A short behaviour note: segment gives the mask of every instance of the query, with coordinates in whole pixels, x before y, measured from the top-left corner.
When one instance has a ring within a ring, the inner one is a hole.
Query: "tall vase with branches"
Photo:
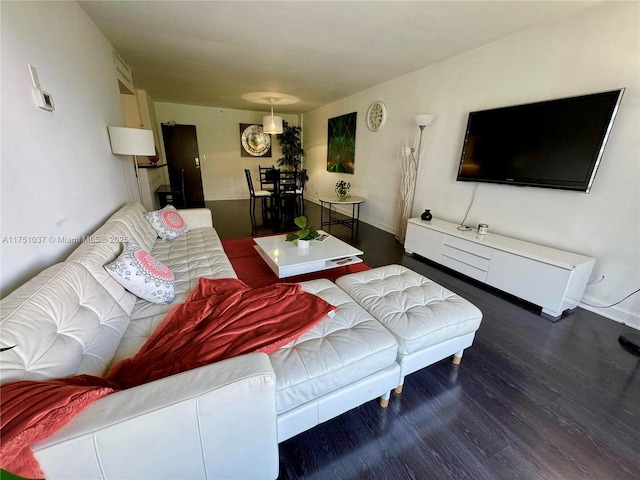
[[[415,141],[412,146],[405,146],[401,148],[401,156],[399,162],[401,173],[400,198],[396,229],[396,238],[399,242],[404,243],[407,226],[407,222],[410,217],[412,212],[414,199],[416,182],[420,166],[422,151],[422,141],[424,129],[433,119],[433,115],[417,115],[414,120],[420,131],[419,138],[417,142],[417,149]]]
[[[398,206],[398,211],[396,229],[396,239],[403,244],[406,234],[407,222],[410,217],[412,208],[418,169],[419,165],[419,157],[417,158],[415,154],[415,147],[408,147],[406,146],[401,148],[400,157],[398,161],[401,173],[400,196],[400,200]]]

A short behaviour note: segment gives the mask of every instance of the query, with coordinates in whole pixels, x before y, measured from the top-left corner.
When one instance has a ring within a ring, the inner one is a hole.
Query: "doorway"
[[[171,123],[165,123],[161,125],[170,182],[172,190],[180,192],[177,199],[176,206],[187,208],[204,207],[204,197],[200,165],[200,158],[197,140],[196,129],[195,125],[183,125]]]

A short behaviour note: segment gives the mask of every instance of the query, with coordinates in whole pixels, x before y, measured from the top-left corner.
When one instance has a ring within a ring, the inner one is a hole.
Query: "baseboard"
[[[205,198],[205,202],[212,201],[210,202],[217,201],[238,200],[249,200],[249,196],[247,195],[236,196],[238,195],[234,196],[224,196],[213,198]]]
[[[640,315],[635,313],[626,311],[618,307],[600,308],[593,307],[584,303],[580,303],[579,306],[584,309],[626,325],[636,329],[640,330]],[[596,300],[583,297],[583,301],[589,304],[596,305],[600,302]]]

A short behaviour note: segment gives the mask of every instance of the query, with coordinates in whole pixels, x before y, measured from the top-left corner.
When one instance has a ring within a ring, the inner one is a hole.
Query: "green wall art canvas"
[[[357,112],[356,112],[328,119],[328,140],[327,163],[327,169],[329,172],[354,173],[355,154],[356,130]]]

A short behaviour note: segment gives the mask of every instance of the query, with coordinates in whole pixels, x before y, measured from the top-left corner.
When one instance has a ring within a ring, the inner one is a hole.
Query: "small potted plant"
[[[341,180],[336,183],[335,190],[336,194],[339,199],[343,199],[343,200],[350,197],[350,192],[349,194],[350,187],[350,183],[342,180]]]
[[[311,222],[304,216],[299,216],[294,219],[294,224],[301,229],[297,231],[292,233],[287,234],[286,241],[293,241],[297,240],[298,248],[304,249],[309,247],[309,241],[314,239],[318,237],[319,235],[317,231],[311,229]]]

